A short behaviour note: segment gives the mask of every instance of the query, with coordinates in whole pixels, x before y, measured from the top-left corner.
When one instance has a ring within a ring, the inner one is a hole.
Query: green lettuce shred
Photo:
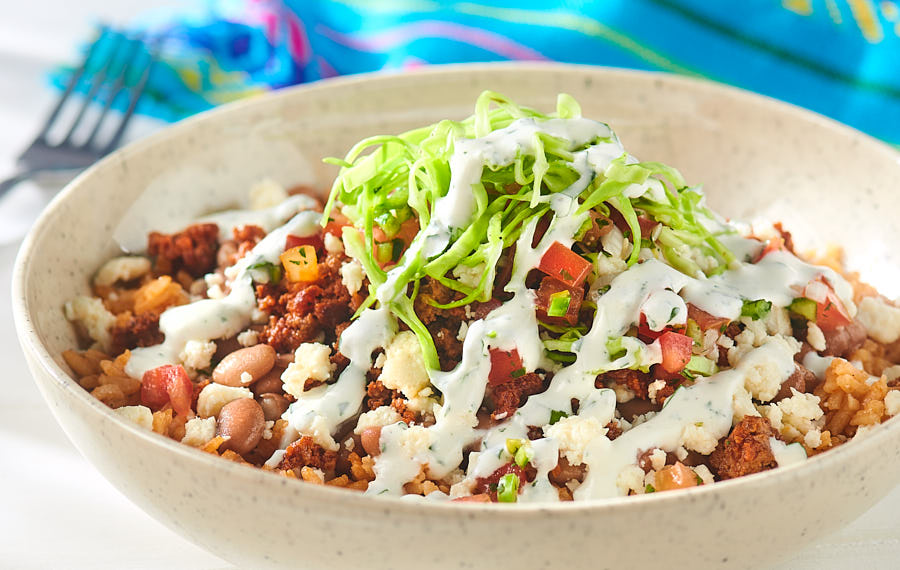
[[[474,206],[470,222],[463,228],[451,228],[448,244],[436,251],[428,249],[427,236],[420,232],[388,272],[377,262],[386,260],[373,246],[376,228],[392,239],[404,222],[414,216],[422,230],[434,219],[437,201],[448,193],[451,176],[450,162],[457,140],[483,137],[518,120],[580,119],[581,107],[570,95],[560,94],[555,113],[548,115],[517,104],[499,93],[485,91],[477,98],[473,115],[460,121],[445,120],[396,135],[378,135],[364,139],[352,147],[344,158],[328,158],[326,162],[340,167],[324,209],[323,227],[337,206],[356,229],[345,228],[343,235],[349,254],[361,263],[369,280],[369,296],[356,314],[385,300],[390,311],[417,335],[428,368],[440,368],[433,338],[413,309],[421,280],[427,276],[462,295],[457,301],[434,305],[445,310],[491,299],[500,256],[520,238],[525,228],[542,217],[555,215],[548,196],[569,190],[581,176],[572,163],[576,152],[594,144],[613,142],[615,136],[594,140],[576,148],[574,143],[541,132],[534,135],[532,152],[520,152],[511,164],[498,167],[484,166],[480,182],[472,187]],[[642,246],[654,246],[673,267],[692,276],[722,272],[735,258],[718,240],[713,216],[702,204],[702,195],[688,186],[677,170],[657,162],[638,162],[624,154],[591,179],[577,197],[580,214],[592,209],[605,217],[614,209],[627,224],[631,251],[626,263],[630,266],[638,262]],[[582,336],[582,326],[544,327],[558,337],[544,341],[550,357],[563,362],[570,361],[572,344]],[[634,198],[627,194],[634,185],[644,184],[653,177],[663,189]],[[453,270],[457,268],[480,271],[479,282],[463,281]],[[642,218],[663,226],[654,236],[642,235]],[[380,288],[388,286],[387,294],[375,297]],[[392,248],[390,258],[395,259],[400,252]]]

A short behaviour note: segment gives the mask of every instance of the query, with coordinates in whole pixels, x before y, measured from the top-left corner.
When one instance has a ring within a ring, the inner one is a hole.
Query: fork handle
[[[25,180],[33,176],[35,173],[31,171],[22,171],[0,182],[0,199],[13,188]]]

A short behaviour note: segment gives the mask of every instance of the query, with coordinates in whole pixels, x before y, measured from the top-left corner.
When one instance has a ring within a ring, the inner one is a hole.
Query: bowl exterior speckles
[[[654,566],[756,568],[852,520],[893,488],[900,474],[900,424],[893,419],[864,438],[796,466],[691,490],[584,504],[502,506],[434,504],[379,498],[306,484],[231,463],[178,444],[122,420],[75,384],[59,353],[75,345],[74,331],[61,312],[64,301],[87,291],[88,278],[105,259],[119,252],[117,243],[139,243],[148,229],[172,229],[206,210],[231,205],[262,177],[329,188],[335,169],[320,162],[323,156],[341,156],[354,142],[369,134],[397,132],[439,119],[466,117],[481,90],[491,89],[543,110],[553,110],[558,92],[568,92],[581,102],[585,115],[609,122],[633,155],[676,165],[691,182],[704,184],[711,206],[731,217],[782,219],[804,245],[838,242],[846,248],[850,266],[891,296],[899,294],[900,259],[891,244],[900,242],[900,206],[895,197],[900,167],[895,151],[842,125],[778,102],[714,84],[659,74],[560,65],[482,65],[427,69],[413,74],[342,79],[288,90],[225,107],[184,122],[114,154],[79,177],[51,204],[22,247],[15,270],[13,300],[18,333],[34,376],[50,407],[74,443],[116,487],[157,519],[216,554],[247,567],[366,568],[638,568]]]

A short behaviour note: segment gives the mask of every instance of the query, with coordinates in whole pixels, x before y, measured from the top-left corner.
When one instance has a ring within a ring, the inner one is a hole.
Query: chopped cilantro
[[[563,411],[557,410],[551,410],[550,416],[549,425],[552,425],[556,423],[561,419],[569,416],[569,414]]]
[[[749,317],[754,320],[764,319],[771,309],[772,303],[764,299],[759,299],[757,300],[744,300],[740,316]]]

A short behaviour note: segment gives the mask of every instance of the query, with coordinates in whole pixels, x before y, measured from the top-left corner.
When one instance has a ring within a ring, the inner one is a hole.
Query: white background
[[[31,380],[16,339],[9,306],[11,268],[20,239],[56,188],[25,183],[0,201],[0,343],[4,373],[0,393],[0,568],[116,569],[120,568],[229,569],[233,566],[191,544],[147,516],[115,490],[76,451],[56,423]],[[79,43],[89,36],[92,24],[100,20],[123,25],[152,8],[164,8],[186,4],[172,0],[31,0],[14,2],[7,0],[0,4],[0,180],[13,171],[15,157],[34,135],[55,98],[47,86],[46,72],[55,62],[73,62]],[[852,567],[900,568],[900,488],[849,527],[801,551],[778,567],[782,569],[832,569]],[[158,127],[151,121],[139,121],[131,136]],[[692,532],[703,532],[702,522],[685,522]]]

